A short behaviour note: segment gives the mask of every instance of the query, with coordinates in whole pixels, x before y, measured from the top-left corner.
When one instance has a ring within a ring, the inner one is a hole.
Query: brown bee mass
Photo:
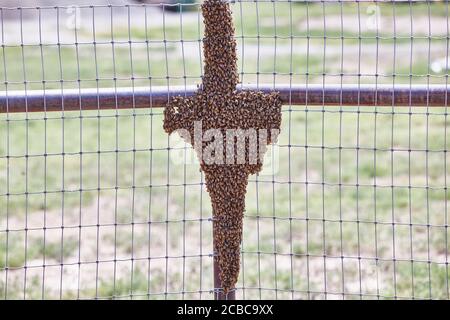
[[[223,146],[226,146],[226,129],[255,129],[260,139],[260,129],[267,130],[267,145],[277,138],[271,135],[271,130],[281,128],[281,101],[278,93],[265,94],[261,92],[247,91],[236,92],[238,82],[236,46],[232,16],[229,4],[221,0],[206,0],[202,6],[205,28],[205,34],[203,43],[205,67],[202,86],[194,96],[189,98],[173,97],[164,111],[164,128],[169,134],[179,129],[186,129],[190,134],[190,142],[194,146],[194,123],[201,120],[203,132],[209,129],[219,129],[223,138]],[[215,258],[220,270],[220,278],[225,294],[235,286],[239,274],[240,264],[240,246],[242,238],[243,217],[245,209],[245,196],[249,175],[259,172],[262,167],[262,157],[257,157],[257,163],[249,161],[252,152],[246,143],[245,148],[245,163],[241,164],[216,164],[208,164],[200,157],[201,168],[205,174],[207,189],[211,197],[213,213],[214,242]],[[265,147],[258,145],[257,154],[265,153]],[[202,141],[202,149],[214,141],[207,142]],[[223,159],[226,159],[226,148],[223,148]]]

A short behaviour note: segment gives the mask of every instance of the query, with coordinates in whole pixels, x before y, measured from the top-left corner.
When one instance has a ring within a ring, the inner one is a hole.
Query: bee
[[[276,92],[268,94],[255,91],[237,91],[236,87],[239,81],[237,66],[236,42],[234,38],[234,28],[229,4],[221,0],[206,0],[202,6],[205,28],[205,37],[203,44],[205,68],[201,86],[193,97],[173,97],[164,110],[164,130],[170,134],[179,129],[185,129],[190,133],[191,143],[194,147],[194,121],[202,121],[203,130],[220,129],[223,139],[223,147],[226,143],[226,129],[255,129],[259,138],[259,130],[279,129],[281,125],[281,100]],[[213,214],[214,258],[219,267],[219,277],[221,281],[222,289],[225,294],[234,287],[238,279],[240,267],[240,247],[242,240],[243,219],[245,210],[245,199],[249,176],[260,171],[262,167],[262,156],[257,157],[257,163],[250,163],[253,153],[262,154],[265,150],[256,149],[251,152],[249,147],[246,143],[244,152],[246,161],[242,164],[226,164],[207,164],[198,152],[200,167],[205,174],[206,187],[211,199]],[[211,142],[202,141],[201,148],[206,148]],[[272,138],[268,132],[266,144],[271,144]],[[228,148],[222,148],[224,160]],[[237,155],[233,154],[236,160]]]

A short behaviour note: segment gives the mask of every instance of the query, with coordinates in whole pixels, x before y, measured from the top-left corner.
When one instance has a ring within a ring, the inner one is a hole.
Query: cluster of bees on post
[[[173,97],[166,106],[164,113],[164,130],[170,134],[180,129],[188,130],[190,137],[190,142],[194,147],[194,122],[201,121],[203,130],[220,129],[226,146],[226,129],[255,129],[259,137],[261,128],[267,131],[266,143],[263,148],[258,144],[257,152],[262,155],[266,149],[266,145],[275,142],[277,137],[271,132],[278,132],[281,124],[281,110],[282,102],[277,92],[267,93],[252,91],[236,91],[238,81],[236,45],[232,16],[229,4],[222,0],[205,0],[202,6],[205,28],[203,44],[204,56],[204,72],[202,84],[196,94],[191,97]],[[203,158],[199,159],[201,168],[205,175],[206,186],[211,198],[213,214],[213,226],[215,259],[219,266],[222,289],[225,294],[235,287],[239,275],[240,265],[240,251],[245,203],[245,198],[249,175],[257,173],[262,169],[262,156],[257,157],[256,163],[248,161],[251,155],[247,143],[245,149],[246,163],[235,164],[223,163],[206,163]],[[210,142],[202,142],[200,147],[205,148]],[[224,147],[224,159],[226,150]]]

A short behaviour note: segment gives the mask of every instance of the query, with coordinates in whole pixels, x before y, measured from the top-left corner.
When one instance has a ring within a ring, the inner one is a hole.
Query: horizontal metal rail
[[[118,109],[147,108],[164,107],[171,96],[193,96],[198,89],[197,86],[160,86],[158,87],[111,88],[87,89],[65,89],[14,91],[0,91],[0,113],[60,111],[72,111]],[[265,84],[260,86],[250,85],[239,86],[237,90],[256,90],[264,92],[278,91],[284,104],[297,105],[320,106],[417,106],[442,107],[447,106],[450,92],[450,87],[438,85],[377,85],[329,85],[325,86],[319,85],[269,85]]]

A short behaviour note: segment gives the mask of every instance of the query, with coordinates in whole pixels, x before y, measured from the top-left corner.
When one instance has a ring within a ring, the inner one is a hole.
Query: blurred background
[[[198,165],[189,163],[190,148],[175,136],[168,138],[162,128],[162,109],[150,109],[0,115],[0,298],[212,298],[211,206]],[[241,271],[237,294],[239,298],[340,299],[449,298],[448,241],[448,178],[450,137],[448,108],[359,108],[343,106],[314,107],[285,105],[283,111],[282,130],[278,146],[272,149],[270,162],[278,164],[259,176],[252,176],[248,189]],[[448,2],[351,2],[239,1],[231,5],[235,20],[241,82],[246,83],[339,85],[343,84],[448,85],[449,11]],[[198,3],[186,1],[180,6],[152,4],[143,7],[132,1],[5,1],[1,3],[0,91],[116,87],[186,85],[201,83],[203,23]]]

